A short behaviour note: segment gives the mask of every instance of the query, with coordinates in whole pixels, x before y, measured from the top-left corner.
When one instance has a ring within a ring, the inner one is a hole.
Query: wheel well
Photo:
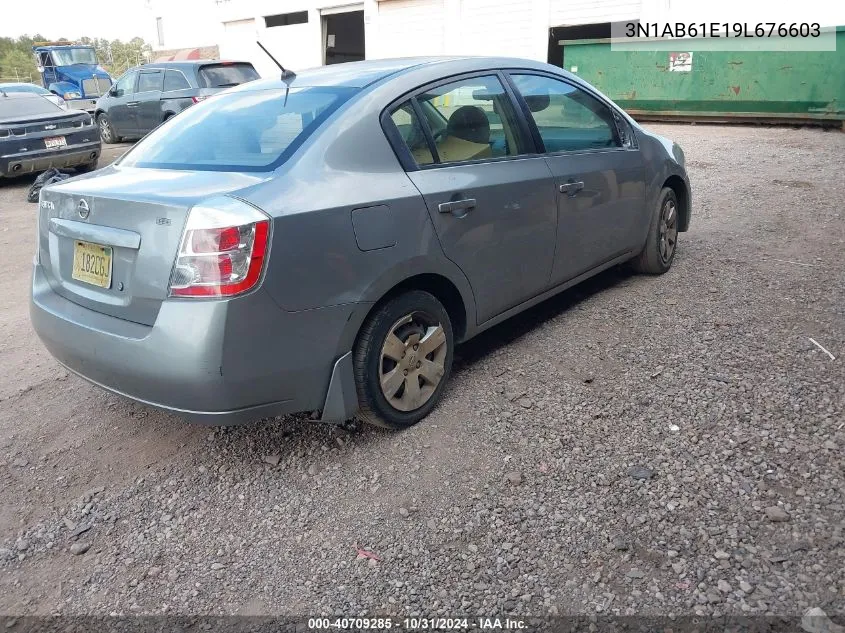
[[[99,118],[100,115],[104,113],[104,111],[99,109],[95,111],[94,117],[95,119]]]
[[[681,177],[673,175],[666,180],[663,186],[672,189],[676,196],[680,209],[681,220],[680,225],[680,230],[685,231],[689,225],[690,215],[690,209],[689,198],[685,184]]]
[[[162,120],[165,121],[174,116],[175,116],[175,112],[165,112],[164,116]]]
[[[393,297],[410,290],[423,290],[435,296],[443,305],[449,315],[452,324],[455,341],[462,340],[466,332],[467,322],[466,309],[461,294],[455,285],[445,277],[437,274],[421,274],[409,278],[396,285],[379,300],[374,308]]]

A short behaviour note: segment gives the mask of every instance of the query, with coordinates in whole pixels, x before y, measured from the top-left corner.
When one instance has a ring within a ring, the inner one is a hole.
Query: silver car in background
[[[199,104],[155,130],[113,166],[42,190],[30,314],[37,334],[59,362],[86,379],[109,390],[199,422],[228,423],[319,409],[324,420],[339,421],[355,416],[391,428],[409,427],[431,412],[450,374],[454,345],[611,266],[629,261],[643,273],[667,272],[675,256],[678,233],[690,226],[691,196],[682,150],[671,142],[646,131],[600,93],[570,73],[542,63],[506,58],[427,58],[350,63],[242,85]]]

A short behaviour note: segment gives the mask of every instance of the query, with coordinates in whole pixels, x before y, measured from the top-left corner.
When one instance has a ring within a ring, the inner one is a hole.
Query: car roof
[[[325,66],[299,71],[295,69],[296,77],[289,85],[294,86],[335,86],[363,88],[388,77],[407,74],[412,72],[439,66],[443,76],[490,68],[551,68],[548,64],[517,58],[493,57],[411,57],[361,61]],[[247,90],[285,88],[285,83],[281,81],[280,73],[276,76],[243,84],[234,90]],[[561,72],[560,68],[554,70]]]
[[[241,60],[229,60],[207,59],[205,60],[191,60],[173,61],[151,62],[139,66],[133,69],[158,68],[175,68],[179,69],[194,68],[205,65],[222,65],[245,64],[253,65],[250,62]]]

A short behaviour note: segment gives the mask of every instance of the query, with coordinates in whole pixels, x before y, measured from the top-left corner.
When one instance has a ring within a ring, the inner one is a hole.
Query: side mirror
[[[109,89],[108,94],[108,95],[113,97],[118,96],[117,93],[117,87],[114,85]]]

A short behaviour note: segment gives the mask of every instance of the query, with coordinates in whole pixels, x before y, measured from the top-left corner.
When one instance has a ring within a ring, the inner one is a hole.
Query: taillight
[[[170,296],[187,297],[233,296],[247,291],[255,287],[261,276],[267,254],[270,222],[267,216],[254,207],[242,201],[224,197],[215,199],[191,209],[181,240],[170,283]]]
[[[192,97],[191,98],[193,103],[197,103],[202,101],[208,98],[207,96],[194,96]]]

